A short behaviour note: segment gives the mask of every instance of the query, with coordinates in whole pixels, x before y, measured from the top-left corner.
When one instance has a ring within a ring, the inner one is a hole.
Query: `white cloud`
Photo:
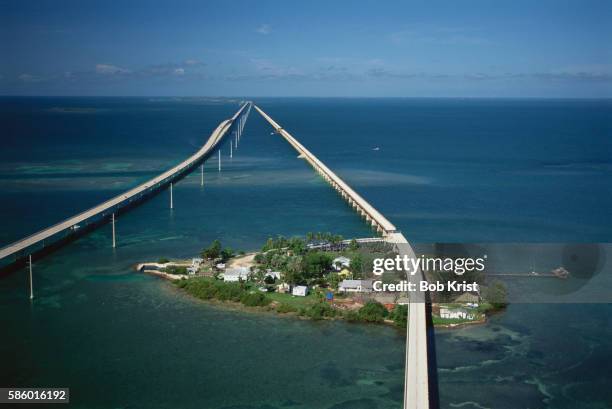
[[[272,30],[271,26],[268,24],[261,24],[256,30],[257,33],[264,35],[270,34]]]
[[[97,64],[95,68],[95,72],[98,74],[104,75],[108,75],[125,74],[130,73],[130,71],[126,69],[114,65],[106,64]]]
[[[176,75],[181,76],[185,74],[185,72],[184,68],[178,68],[174,69],[173,73]]]

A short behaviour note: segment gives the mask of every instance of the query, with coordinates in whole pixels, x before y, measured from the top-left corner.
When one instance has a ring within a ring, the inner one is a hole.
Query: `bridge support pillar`
[[[170,209],[173,209],[173,184],[171,181],[170,186]]]
[[[30,297],[29,295],[30,300],[33,300],[34,296],[33,291],[33,274],[32,257],[30,253],[28,260],[29,262],[29,277],[30,293]]]
[[[230,158],[233,158],[233,147],[231,143],[230,144]]]
[[[111,216],[112,222],[112,248],[116,248],[116,238],[115,219],[115,213],[112,213],[112,218]]]
[[[204,166],[202,163],[201,168],[201,185],[203,188],[204,184]]]
[[[221,152],[219,149],[218,154],[218,170],[220,173],[221,169]]]

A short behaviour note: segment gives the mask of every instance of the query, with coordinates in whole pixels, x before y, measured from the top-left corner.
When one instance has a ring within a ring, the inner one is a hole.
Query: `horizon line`
[[[317,96],[295,95],[275,96],[269,95],[247,96],[225,95],[77,95],[22,95],[0,94],[0,98],[187,98],[210,98],[233,99],[277,98],[330,99],[534,99],[557,100],[603,100],[612,99],[612,96],[510,96]]]

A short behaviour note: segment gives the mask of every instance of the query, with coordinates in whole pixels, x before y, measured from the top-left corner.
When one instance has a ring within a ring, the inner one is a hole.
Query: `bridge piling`
[[[170,182],[170,208],[172,211],[173,207],[173,182]]]
[[[28,257],[29,263],[29,275],[30,295],[30,300],[33,300],[34,297],[33,292],[33,275],[32,258],[31,253]]]
[[[116,237],[115,220],[115,213],[112,213],[112,248],[116,248]]]
[[[204,184],[204,164],[202,164],[201,167],[201,185],[203,188]]]
[[[221,169],[221,152],[219,149],[218,154],[218,170],[220,173]]]

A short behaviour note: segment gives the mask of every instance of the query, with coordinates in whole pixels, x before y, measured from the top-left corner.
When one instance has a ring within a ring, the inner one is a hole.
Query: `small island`
[[[372,263],[375,258],[394,257],[397,253],[393,245],[377,238],[345,240],[342,236],[329,233],[309,233],[304,237],[270,237],[258,252],[234,252],[231,248],[223,247],[220,241],[216,240],[193,259],[172,261],[164,257],[153,263],[138,264],[137,270],[159,276],[172,281],[179,289],[202,300],[315,320],[330,319],[343,319],[351,322],[384,323],[406,329],[409,298],[407,293],[374,292],[373,285]],[[432,319],[435,326],[452,327],[486,322],[486,313],[505,308],[505,288],[497,281],[475,293],[438,294],[432,302]],[[388,282],[403,278],[385,274],[383,280]],[[438,272],[425,272],[428,279],[439,276]]]

